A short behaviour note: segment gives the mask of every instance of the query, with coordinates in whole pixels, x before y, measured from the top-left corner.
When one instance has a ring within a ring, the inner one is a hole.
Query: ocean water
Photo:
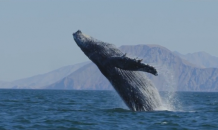
[[[218,129],[218,93],[183,92],[174,93],[164,92],[160,92],[164,106],[155,111],[149,112],[133,112],[128,109],[115,91],[87,91],[65,90],[18,90],[0,89],[0,130],[25,130],[23,129],[32,130],[71,130],[115,130],[119,129],[128,130],[187,130],[214,130]]]

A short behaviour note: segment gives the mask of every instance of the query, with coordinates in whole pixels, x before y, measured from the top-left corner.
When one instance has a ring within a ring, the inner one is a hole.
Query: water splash
[[[176,77],[175,76],[174,71],[165,66],[162,66],[154,65],[158,71],[160,76],[164,79],[164,81],[162,87],[168,91],[160,92],[160,93],[162,100],[162,105],[158,108],[156,109],[159,110],[176,111],[180,111],[182,108],[178,97],[176,93],[177,81]]]

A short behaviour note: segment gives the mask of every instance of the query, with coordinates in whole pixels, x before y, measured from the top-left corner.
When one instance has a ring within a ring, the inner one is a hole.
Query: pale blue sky
[[[182,54],[200,51],[204,51],[218,57],[218,0],[158,0],[134,0],[130,1],[126,0],[121,1],[115,0],[85,0],[22,0],[0,0],[0,80],[6,81],[10,81],[35,75],[45,73],[63,66],[70,65],[88,60],[75,43],[71,34],[79,29],[81,31],[98,39],[115,44],[117,46],[131,44],[158,44],[164,46],[173,51],[184,53]]]

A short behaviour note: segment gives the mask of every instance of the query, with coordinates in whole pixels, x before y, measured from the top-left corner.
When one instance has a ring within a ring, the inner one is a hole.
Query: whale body
[[[79,30],[73,34],[74,40],[80,48],[91,61],[94,62],[101,72],[109,81],[131,111],[150,111],[154,110],[159,107],[160,107],[161,103],[161,99],[158,91],[147,78],[143,73],[145,72],[150,73],[157,76],[157,72],[155,68],[147,64],[142,63],[141,60],[133,59],[128,57],[122,52],[112,44],[107,43],[103,42],[85,34],[84,34]]]

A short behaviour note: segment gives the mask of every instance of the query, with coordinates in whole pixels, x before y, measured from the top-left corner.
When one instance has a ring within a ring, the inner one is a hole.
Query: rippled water
[[[173,130],[188,129],[205,130],[212,129],[210,130],[218,129],[218,93],[200,93],[184,92],[174,93],[174,98],[169,99],[169,93],[161,93],[165,106],[160,110],[149,112],[135,112],[129,111],[117,94],[113,91],[88,91],[42,90],[14,90],[0,89],[0,130],[16,130],[31,129],[53,129],[57,130],[68,129],[91,129],[98,130],[107,129],[105,130],[118,129],[131,130],[135,129],[164,130],[164,129],[168,130],[173,129]]]

